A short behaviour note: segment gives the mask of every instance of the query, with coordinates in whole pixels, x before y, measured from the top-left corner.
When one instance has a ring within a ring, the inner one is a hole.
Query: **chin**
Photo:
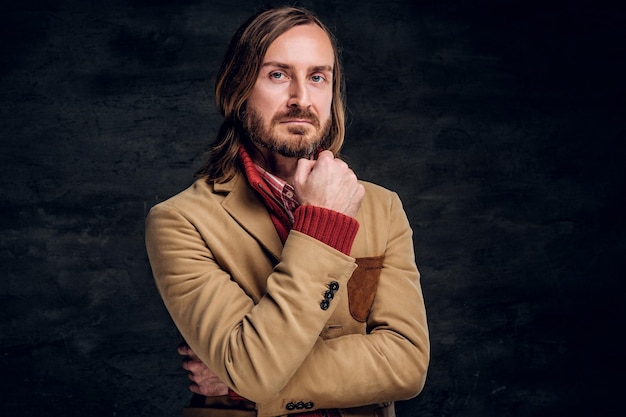
[[[302,141],[294,143],[293,141],[278,147],[275,149],[282,155],[288,157],[300,158],[307,157],[314,153],[318,149],[319,145],[317,142],[311,143]]]

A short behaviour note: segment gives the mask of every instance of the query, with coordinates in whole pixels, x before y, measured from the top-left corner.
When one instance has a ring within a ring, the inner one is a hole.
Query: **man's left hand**
[[[188,388],[193,392],[200,395],[209,396],[216,396],[227,395],[229,390],[227,385],[222,382],[198,357],[186,343],[182,342],[178,347],[177,352],[184,357],[182,367],[188,372],[188,376],[192,383]]]

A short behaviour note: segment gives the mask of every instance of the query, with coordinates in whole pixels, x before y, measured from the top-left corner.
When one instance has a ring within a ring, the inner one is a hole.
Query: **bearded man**
[[[146,244],[157,287],[172,318],[185,340],[179,349],[192,382],[193,399],[184,412],[186,416],[395,416],[393,402],[417,396],[425,384],[430,352],[426,315],[415,259],[410,225],[397,194],[376,185],[359,180],[349,166],[338,157],[345,135],[342,74],[336,41],[331,32],[312,12],[301,8],[282,7],[259,12],[242,25],[233,37],[216,80],[216,101],[224,119],[208,160],[191,187],[150,209],[146,226]]]

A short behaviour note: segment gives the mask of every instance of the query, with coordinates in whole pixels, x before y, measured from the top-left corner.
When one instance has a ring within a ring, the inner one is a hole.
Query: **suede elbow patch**
[[[362,323],[366,321],[368,316],[376,294],[381,272],[383,266],[384,256],[377,257],[357,258],[356,261],[357,267],[348,282],[348,296],[350,313],[355,320]]]

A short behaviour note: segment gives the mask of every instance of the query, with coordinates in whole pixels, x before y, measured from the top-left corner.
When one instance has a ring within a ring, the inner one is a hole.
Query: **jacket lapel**
[[[283,245],[269,215],[268,211],[254,191],[249,185],[243,175],[237,174],[234,178],[225,183],[213,185],[216,192],[224,192],[228,193],[222,204],[224,208],[247,232],[258,240],[262,246],[278,260],[282,251]]]

